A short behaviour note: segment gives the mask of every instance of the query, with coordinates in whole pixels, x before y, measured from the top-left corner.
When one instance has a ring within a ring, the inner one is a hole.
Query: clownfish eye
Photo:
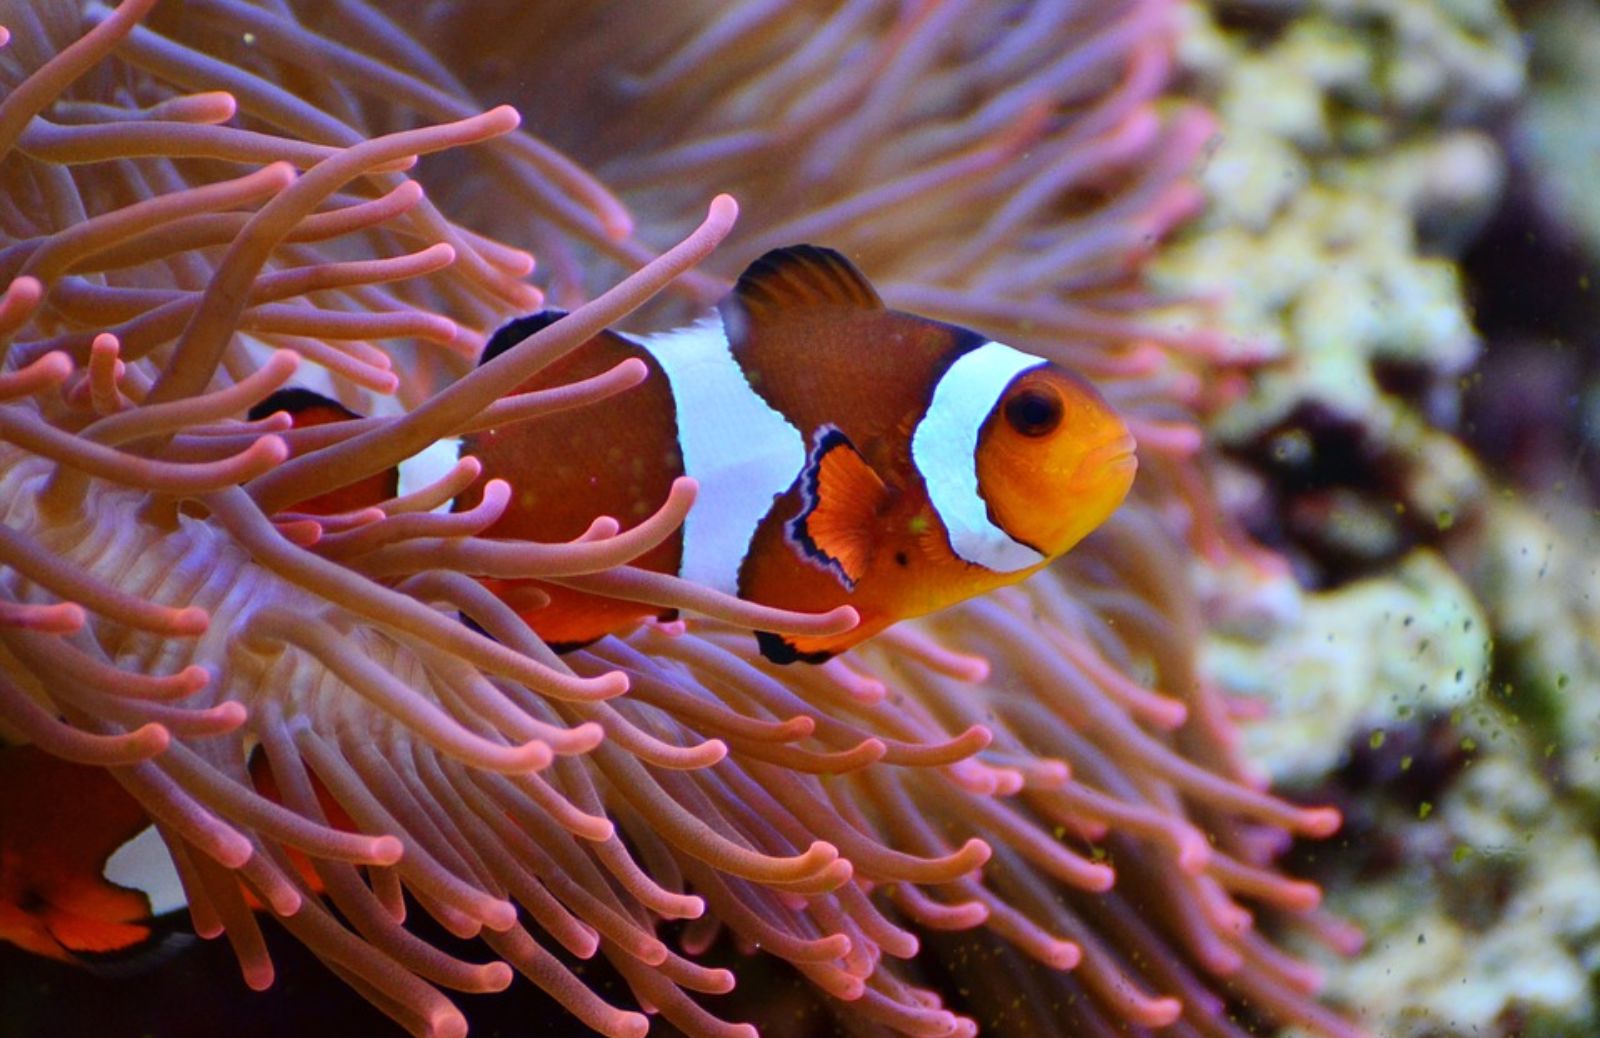
[[[1019,434],[1032,438],[1042,437],[1054,431],[1060,423],[1063,415],[1063,406],[1060,397],[1053,391],[1043,388],[1029,388],[1012,397],[1006,404],[1004,411],[1007,422]]]

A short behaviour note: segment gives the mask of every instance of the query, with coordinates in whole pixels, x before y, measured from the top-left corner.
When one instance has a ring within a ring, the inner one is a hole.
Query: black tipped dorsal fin
[[[809,438],[822,426],[832,424],[869,456],[878,440],[903,436],[908,424],[927,404],[939,375],[954,357],[984,339],[950,325],[887,308],[866,278],[840,253],[810,244],[771,251],[751,264],[719,307],[730,348],[754,391]]]
[[[292,416],[319,409],[325,409],[329,416],[328,420],[356,419],[360,416],[329,397],[309,389],[296,386],[289,386],[276,391],[249,409],[246,417],[251,421],[257,421],[280,410],[287,412]]]
[[[771,250],[753,262],[741,275],[730,298],[737,301],[751,320],[758,323],[775,315],[811,307],[829,307],[879,311],[884,305],[877,292],[861,272],[842,254],[834,250],[807,244]]]
[[[556,309],[547,309],[536,313],[512,319],[495,331],[483,348],[478,361],[479,366],[483,365],[511,348],[523,340],[566,316],[568,311]]]

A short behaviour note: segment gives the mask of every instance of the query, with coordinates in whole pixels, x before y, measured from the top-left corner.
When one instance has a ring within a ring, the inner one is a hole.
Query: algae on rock
[[[1353,740],[1382,733],[1430,714],[1447,714],[1463,707],[1489,682],[1488,624],[1473,595],[1437,554],[1421,549],[1407,557],[1394,574],[1363,580],[1333,591],[1305,595],[1299,614],[1253,637],[1218,635],[1208,642],[1204,663],[1209,674],[1231,693],[1269,701],[1272,713],[1244,729],[1248,757],[1263,766],[1276,785],[1292,788],[1315,785],[1336,768]]]
[[[1210,321],[1230,336],[1232,358],[1252,372],[1247,395],[1212,419],[1211,431],[1232,456],[1219,475],[1224,507],[1288,509],[1295,477],[1316,470],[1319,449],[1362,452],[1360,475],[1315,488],[1315,507],[1302,510],[1330,557],[1358,563],[1301,569],[1328,588],[1308,592],[1272,575],[1206,574],[1216,605],[1233,610],[1207,650],[1208,672],[1229,693],[1266,698],[1270,716],[1249,726],[1246,745],[1276,781],[1347,809],[1338,852],[1314,851],[1331,907],[1366,928],[1368,950],[1351,963],[1328,962],[1330,996],[1358,1009],[1374,1033],[1397,1038],[1593,1034],[1600,1023],[1593,990],[1600,958],[1600,865],[1592,819],[1600,788],[1600,611],[1593,518],[1541,516],[1523,502],[1504,500],[1456,433],[1465,378],[1482,348],[1457,259],[1503,200],[1509,165],[1495,131],[1530,91],[1522,28],[1499,0],[1197,0],[1188,5],[1180,52],[1189,92],[1215,107],[1220,125],[1204,174],[1207,213],[1158,260],[1158,277],[1176,293],[1214,300]],[[1539,181],[1600,256],[1600,16],[1588,0],[1556,0],[1533,10],[1536,54],[1558,54],[1568,72],[1541,76],[1515,138],[1540,162]],[[1278,519],[1291,558],[1302,529]],[[1318,441],[1315,425],[1339,429],[1341,439]]]
[[[1525,81],[1519,36],[1495,2],[1394,0],[1308,2],[1280,5],[1190,4],[1180,52],[1196,93],[1215,106],[1222,124],[1203,177],[1208,214],[1157,262],[1157,278],[1189,292],[1220,286],[1227,292],[1216,322],[1236,338],[1239,355],[1266,359],[1247,400],[1223,413],[1214,430],[1227,442],[1241,442],[1281,421],[1302,403],[1315,402],[1357,420],[1388,424],[1373,363],[1391,361],[1426,368],[1444,388],[1473,362],[1478,348],[1458,272],[1449,257],[1424,250],[1459,246],[1492,210],[1504,183],[1504,163],[1498,147],[1476,123],[1513,100]],[[1245,9],[1253,19],[1247,28],[1224,28],[1218,17]]]

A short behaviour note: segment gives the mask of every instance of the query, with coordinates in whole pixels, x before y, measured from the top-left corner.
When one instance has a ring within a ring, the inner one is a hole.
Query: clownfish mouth
[[[1084,476],[1093,478],[1125,471],[1131,473],[1137,468],[1136,441],[1130,433],[1124,433],[1114,439],[1094,448],[1084,456],[1079,470]]]

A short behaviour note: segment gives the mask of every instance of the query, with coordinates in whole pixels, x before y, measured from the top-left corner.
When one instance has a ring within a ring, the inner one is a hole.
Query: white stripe
[[[104,878],[116,885],[143,893],[149,901],[152,916],[159,916],[186,907],[187,898],[167,847],[154,826],[149,826],[116,850],[108,859],[103,871]]]
[[[997,342],[989,342],[960,357],[941,377],[924,417],[915,428],[912,441],[913,460],[925,481],[930,498],[947,530],[953,552],[966,561],[996,572],[1015,572],[1040,564],[1046,557],[1033,548],[1019,542],[989,520],[988,507],[978,488],[976,455],[979,433],[1008,385],[1023,372],[1047,362]]]
[[[433,443],[412,456],[401,461],[397,466],[398,486],[397,496],[405,496],[432,485],[451,471],[460,459],[460,438],[450,437]],[[431,510],[435,513],[448,513],[451,509],[451,500],[446,500]]]
[[[801,432],[753,391],[731,353],[720,316],[714,314],[690,326],[639,340],[664,368],[674,399],[685,474],[699,481],[699,497],[686,519],[680,576],[731,594],[737,592],[738,572],[756,528],[803,468],[807,454]]]

